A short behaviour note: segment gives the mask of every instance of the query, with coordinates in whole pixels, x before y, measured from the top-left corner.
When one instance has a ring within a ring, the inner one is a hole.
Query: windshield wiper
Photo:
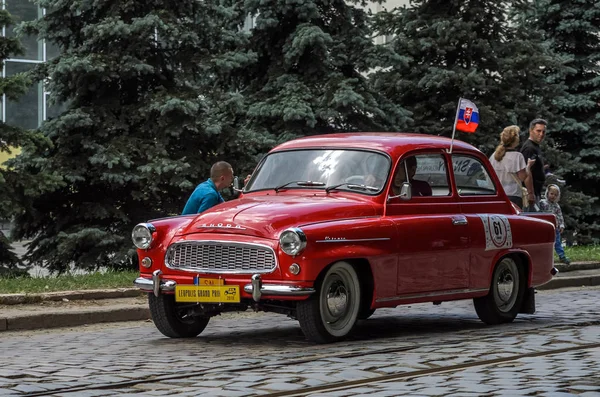
[[[378,191],[381,189],[380,188],[372,186],[358,184],[344,183],[340,183],[340,184],[329,186],[325,189],[326,193],[328,193],[332,190],[338,189],[339,188],[343,186],[345,186],[349,189],[367,191],[365,190],[374,191]]]
[[[275,192],[278,193],[280,189],[292,184],[296,184],[299,186],[325,186],[325,183],[316,181],[291,181],[279,186],[278,186],[274,188]]]

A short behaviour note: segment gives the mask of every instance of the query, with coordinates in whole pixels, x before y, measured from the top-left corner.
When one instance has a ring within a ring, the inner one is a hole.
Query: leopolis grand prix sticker
[[[486,242],[486,251],[499,249],[510,248],[513,246],[512,235],[510,224],[508,218],[502,215],[497,215],[479,214],[479,216],[483,222]]]

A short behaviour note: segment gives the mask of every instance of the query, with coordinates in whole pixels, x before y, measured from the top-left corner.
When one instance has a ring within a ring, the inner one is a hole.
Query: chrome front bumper
[[[309,295],[315,292],[314,288],[301,287],[290,285],[267,284],[263,286],[260,274],[254,274],[251,278],[251,283],[244,286],[244,291],[252,295],[254,301],[259,302],[262,295],[289,296],[304,296]]]
[[[251,294],[254,301],[258,303],[263,295],[276,296],[306,296],[315,292],[314,288],[302,287],[290,285],[270,284],[263,285],[259,274],[254,274],[251,279],[251,283],[245,285],[243,289],[246,293]],[[162,279],[162,272],[159,270],[154,271],[151,279],[140,277],[134,281],[134,286],[145,292],[152,293],[158,297],[161,292],[175,292],[176,281]]]
[[[153,292],[156,297],[158,297],[161,291],[170,292],[174,292],[175,290],[176,282],[172,280],[164,280],[160,278],[162,273],[159,269],[153,272],[152,279],[149,279],[141,277],[137,278],[134,282],[134,286],[145,292]]]

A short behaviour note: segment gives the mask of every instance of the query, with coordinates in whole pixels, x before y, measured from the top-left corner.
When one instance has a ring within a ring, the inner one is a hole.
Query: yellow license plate
[[[240,303],[240,295],[239,286],[235,285],[213,285],[209,286],[203,285],[198,286],[194,285],[176,285],[175,294],[175,298],[176,302],[191,302],[214,303]]]
[[[200,279],[199,277],[199,281],[198,285],[201,286],[217,286],[224,285],[224,279],[201,278]]]

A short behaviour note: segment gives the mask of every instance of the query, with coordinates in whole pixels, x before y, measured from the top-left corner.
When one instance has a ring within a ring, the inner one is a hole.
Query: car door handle
[[[452,220],[453,225],[467,225],[468,223],[466,217],[454,217]]]

